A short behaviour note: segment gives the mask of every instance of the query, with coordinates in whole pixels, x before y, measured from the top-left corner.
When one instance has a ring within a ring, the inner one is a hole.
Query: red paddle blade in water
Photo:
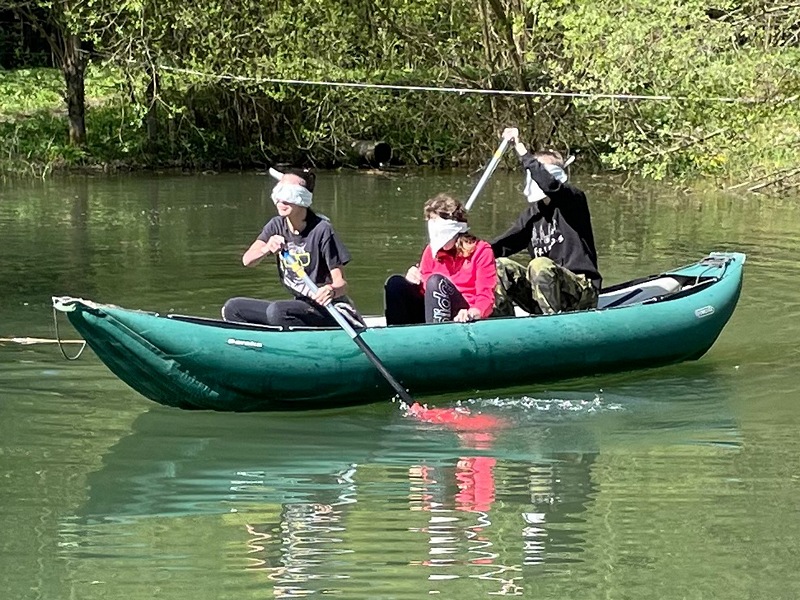
[[[414,402],[408,409],[407,413],[420,421],[435,424],[439,424],[456,431],[470,432],[491,432],[503,428],[507,425],[502,419],[490,415],[474,414],[466,408],[462,407],[454,408],[429,408]]]

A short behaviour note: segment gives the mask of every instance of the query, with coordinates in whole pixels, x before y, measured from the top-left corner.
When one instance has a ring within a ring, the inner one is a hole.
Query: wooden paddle
[[[409,404],[413,404],[414,400],[402,385],[392,376],[374,352],[353,327],[335,305],[332,302],[324,306],[341,327],[363,352],[370,361],[397,393],[402,400]],[[299,262],[291,255],[287,249],[283,248],[280,253],[284,262],[304,283],[309,289],[312,294],[316,294],[318,287],[309,277]]]
[[[472,206],[479,193],[482,189],[497,166],[503,154],[507,148],[509,143],[509,139],[503,138],[503,139],[486,168],[482,176],[466,203],[464,208],[468,211]]]

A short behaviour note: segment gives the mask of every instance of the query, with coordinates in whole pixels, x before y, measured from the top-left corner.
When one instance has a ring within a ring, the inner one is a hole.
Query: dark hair
[[[564,169],[565,161],[561,153],[552,149],[544,149],[534,153],[533,157],[545,164],[554,164]]]
[[[468,223],[467,212],[461,202],[445,193],[440,193],[426,201],[424,208],[424,215],[427,220],[431,214],[436,214],[441,218],[466,223]],[[455,247],[458,253],[462,256],[468,257],[474,252],[478,240],[473,234],[466,232],[457,235]]]
[[[315,185],[315,181],[316,177],[314,172],[308,168],[296,168],[292,167],[284,170],[283,175],[289,174],[294,175],[302,179],[304,183],[304,186],[308,191],[313,193]]]

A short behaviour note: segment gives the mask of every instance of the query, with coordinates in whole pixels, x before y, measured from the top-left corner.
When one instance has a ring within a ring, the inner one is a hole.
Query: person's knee
[[[504,278],[511,278],[522,270],[522,265],[512,259],[504,257],[495,258],[495,268],[499,277]]]
[[[437,289],[442,285],[442,283],[446,281],[449,282],[448,278],[441,274],[436,273],[431,275],[428,279],[427,283],[426,288]]]
[[[395,274],[389,277],[384,284],[384,311],[388,325],[424,322],[423,287],[407,280],[404,276]]]
[[[527,270],[529,280],[533,283],[540,283],[554,280],[556,276],[557,266],[550,258],[544,257],[538,257],[531,260],[528,265]]]
[[[241,322],[243,321],[238,308],[242,298],[236,297],[227,300],[221,308],[221,315],[223,320],[231,322]]]
[[[495,268],[498,280],[498,285],[503,289],[510,290],[524,283],[522,283],[527,277],[526,269],[523,265],[516,261],[505,257],[495,258]]]
[[[394,274],[387,279],[384,284],[384,290],[387,295],[394,295],[400,293],[408,287],[409,283],[402,275]]]
[[[265,314],[266,324],[273,325],[283,325],[287,315],[287,311],[285,305],[280,302],[272,302],[266,307]]]
[[[547,257],[537,257],[530,260],[528,264],[528,269],[534,271],[551,271],[555,269],[555,264],[553,260]]]
[[[510,258],[504,257],[499,257],[495,259],[495,264],[497,269],[511,267],[518,263]]]
[[[450,299],[459,294],[459,291],[449,278],[441,274],[432,274],[429,278],[425,287],[426,288],[425,295],[437,298],[442,297]]]
[[[392,275],[386,281],[384,285],[384,305],[387,307],[402,305],[412,301],[417,297],[421,297],[421,287],[410,282],[403,275]]]

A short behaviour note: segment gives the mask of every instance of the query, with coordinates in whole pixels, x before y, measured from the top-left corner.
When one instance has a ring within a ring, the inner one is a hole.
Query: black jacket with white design
[[[526,249],[532,258],[544,256],[574,273],[585,275],[599,291],[603,281],[597,266],[597,256],[587,199],[583,191],[567,183],[561,183],[546,170],[542,163],[529,152],[521,157],[522,165],[551,201],[547,204],[543,201],[532,203],[523,211],[508,230],[491,241],[492,248],[496,257],[506,257]]]

